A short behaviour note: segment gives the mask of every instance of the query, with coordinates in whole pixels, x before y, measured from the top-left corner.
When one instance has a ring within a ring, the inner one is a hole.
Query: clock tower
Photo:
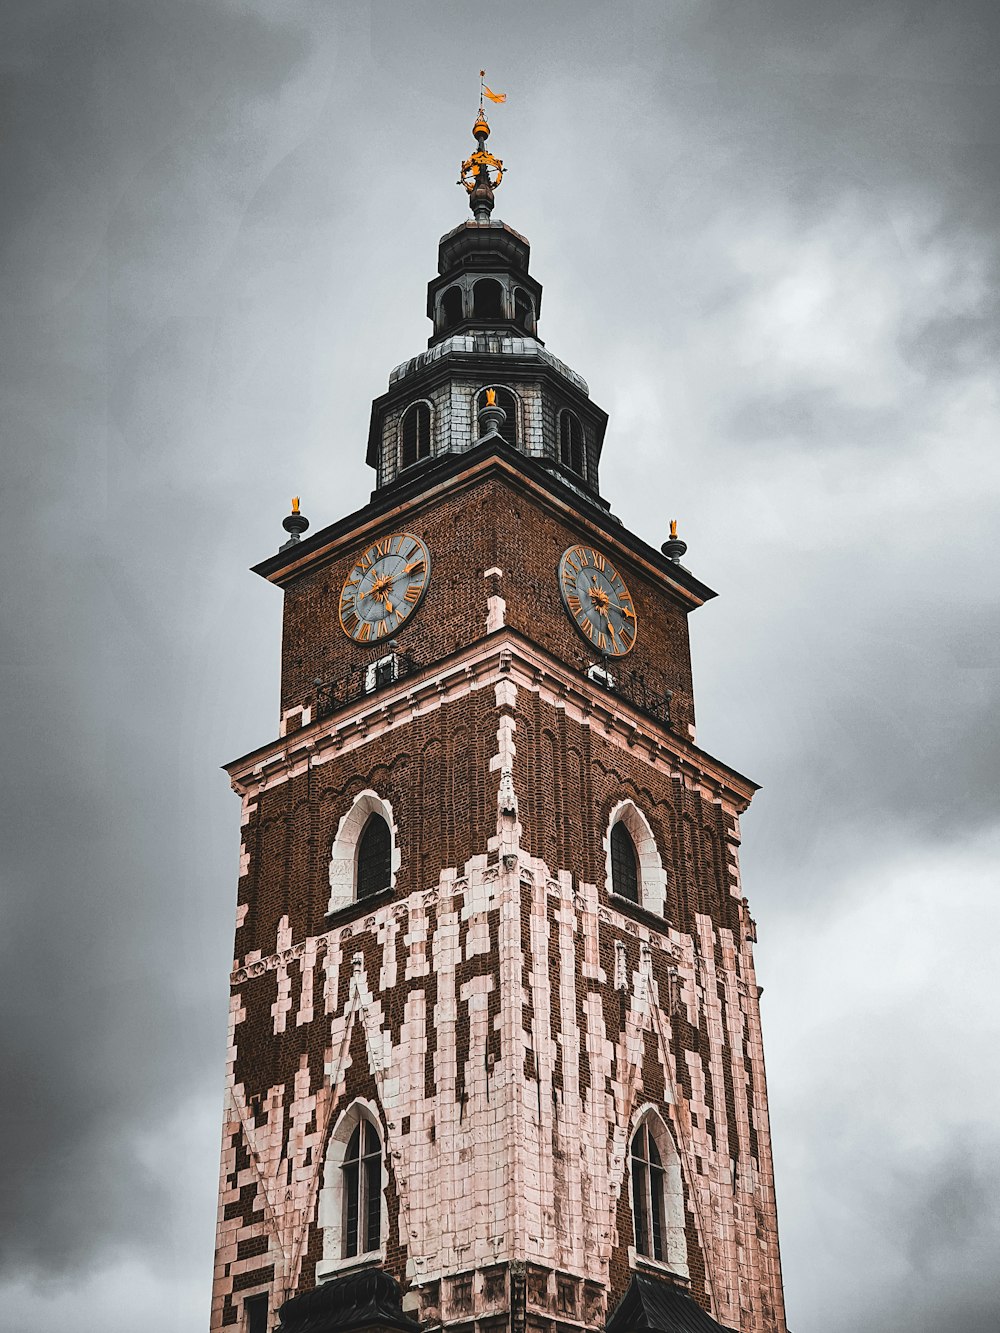
[[[785,1332],[752,919],[739,881],[739,822],[756,785],[697,746],[687,616],[714,595],[681,561],[687,548],[674,531],[659,550],[623,527],[599,491],[606,418],[582,377],[551,354],[538,333],[543,289],[529,271],[529,242],[492,213],[503,164],[486,149],[489,128],[481,107],[463,175],[473,216],[441,239],[426,306],[433,330],[426,350],[392,370],[386,392],[373,403],[367,455],[377,480],[367,506],[311,535],[295,501],[285,543],[254,570],[285,594],[278,736],[226,767],[243,807],[212,1328],[300,1333],[387,1329],[450,1333]]]

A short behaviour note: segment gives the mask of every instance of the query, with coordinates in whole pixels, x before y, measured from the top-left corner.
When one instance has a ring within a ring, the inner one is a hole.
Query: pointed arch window
[[[358,844],[356,881],[358,900],[370,897],[389,887],[391,882],[391,865],[392,843],[391,831],[385,819],[377,813],[372,813],[365,825]]]
[[[381,1243],[382,1147],[375,1125],[366,1116],[362,1116],[350,1137],[342,1164],[344,1221],[343,1228],[343,1257],[348,1258],[379,1251]]]
[[[560,460],[563,466],[582,476],[584,472],[584,454],[582,425],[578,417],[567,409],[560,413],[559,424],[560,446]]]
[[[374,1103],[358,1100],[341,1115],[333,1129],[326,1149],[317,1219],[322,1232],[322,1256],[316,1263],[317,1282],[384,1257],[388,1231],[386,1146],[382,1136],[379,1114]]]
[[[406,468],[430,455],[430,438],[431,416],[429,405],[423,402],[418,402],[410,406],[404,414],[402,421],[401,467]]]
[[[506,415],[505,422],[499,427],[499,432],[504,441],[513,447],[517,447],[517,402],[513,393],[509,390],[502,387],[495,387],[496,402],[504,411]],[[486,389],[484,388],[476,397],[476,422],[478,426],[478,412],[486,403]]]
[[[332,914],[358,901],[393,887],[401,862],[398,832],[390,802],[369,789],[358,794],[339,822],[332,844],[329,866],[330,896],[327,912]]]
[[[618,820],[611,829],[611,866],[612,888],[614,893],[635,903],[639,903],[639,888],[638,857],[634,842],[630,833],[624,822]]]
[[[661,1156],[650,1130],[648,1121],[644,1121],[632,1139],[631,1162],[635,1248],[637,1253],[658,1261],[666,1260],[665,1227],[665,1173]]]
[[[635,903],[646,911],[662,916],[665,912],[668,878],[657,843],[648,819],[630,798],[617,803],[611,811],[604,841],[606,860],[606,885],[609,893]]]

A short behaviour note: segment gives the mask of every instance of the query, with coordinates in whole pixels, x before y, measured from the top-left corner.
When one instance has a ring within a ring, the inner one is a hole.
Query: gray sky
[[[772,0],[522,4],[9,0],[0,14],[0,377],[4,415],[2,885],[4,1187],[0,1231],[0,1303],[12,1327],[131,1333],[140,1296],[148,1333],[204,1328],[208,1309],[240,814],[218,765],[276,732],[280,595],[246,571],[277,546],[292,493],[317,527],[365,503],[373,480],[363,461],[369,408],[393,365],[425,346],[424,291],[440,235],[468,215],[456,168],[470,148],[480,63],[511,100],[494,113],[492,146],[510,165],[496,212],[532,240],[534,272],[547,287],[541,333],[610,413],[602,486],[622,520],[655,545],[678,516],[691,568],[722,595],[692,619],[701,744],[765,785],[745,822],[744,881],[756,915],[789,1322],[796,1333],[997,1328],[1000,1173],[997,993],[997,565],[1000,300],[1000,10],[992,0],[933,3]]]

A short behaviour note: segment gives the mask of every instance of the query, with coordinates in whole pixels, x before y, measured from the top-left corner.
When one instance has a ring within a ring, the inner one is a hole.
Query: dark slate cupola
[[[503,164],[485,149],[489,128],[481,106],[473,131],[478,148],[462,166],[460,182],[468,189],[473,218],[442,237],[438,252],[438,275],[428,285],[427,313],[434,326],[426,351],[394,368],[387,392],[373,402],[367,460],[377,473],[376,490],[413,481],[442,456],[467,452],[499,435],[508,445],[551,470],[591,502],[608,509],[598,490],[598,469],[608,415],[591,401],[585,380],[549,352],[537,334],[543,287],[529,273],[530,243],[509,225],[492,217],[495,190],[502,180]]]

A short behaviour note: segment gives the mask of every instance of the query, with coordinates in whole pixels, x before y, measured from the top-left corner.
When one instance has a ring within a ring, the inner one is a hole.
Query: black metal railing
[[[398,651],[389,651],[382,658],[374,659],[366,665],[355,668],[329,681],[314,680],[317,721],[325,718],[356,701],[376,694],[417,671],[417,665],[409,655]]]
[[[621,699],[668,728],[672,728],[671,709],[673,691],[663,693],[652,690],[642,676],[618,674],[612,664],[592,666],[586,671],[587,678],[611,695]]]

